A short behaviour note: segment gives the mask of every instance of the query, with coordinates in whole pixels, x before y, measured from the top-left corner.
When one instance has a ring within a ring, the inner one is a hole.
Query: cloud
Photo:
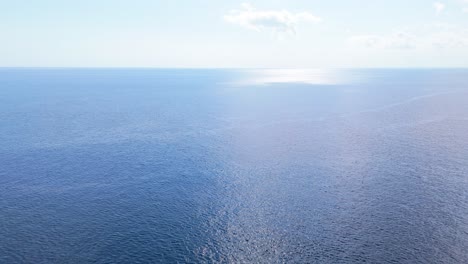
[[[241,10],[231,10],[228,14],[224,16],[225,21],[230,23],[239,25],[246,28],[257,31],[262,31],[266,29],[271,29],[277,32],[286,32],[295,34],[297,24],[301,22],[318,23],[322,20],[320,17],[315,16],[308,12],[293,13],[286,10],[257,10],[250,4],[244,3]]]
[[[439,2],[435,2],[433,5],[434,8],[436,12],[437,17],[439,15],[445,10],[446,6],[445,4]]]
[[[468,0],[458,0],[459,3],[461,3],[459,4],[463,6],[461,10],[464,13],[468,13],[468,6],[465,6],[468,4]]]
[[[435,9],[436,15],[439,15],[445,10],[446,6],[444,3],[439,2],[435,2],[433,5],[434,9]]]
[[[468,28],[450,24],[441,23],[430,25],[424,29],[420,29],[421,34],[426,34],[420,37],[425,41],[423,42],[432,46],[439,49],[462,48],[468,47]]]
[[[416,49],[442,49],[463,48],[468,47],[468,29],[459,26],[448,24],[436,23],[410,28],[405,30],[395,31],[394,33],[377,35],[356,35],[349,38],[347,43],[355,47],[362,47],[372,49],[391,49],[395,50]]]
[[[368,48],[381,49],[414,49],[417,45],[414,37],[412,34],[405,32],[401,31],[397,32],[387,35],[359,35],[353,36],[347,40],[348,42],[353,45],[363,46]]]

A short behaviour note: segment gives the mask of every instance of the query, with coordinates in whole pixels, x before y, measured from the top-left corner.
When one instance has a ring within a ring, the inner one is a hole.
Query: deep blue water
[[[468,263],[468,70],[353,70],[331,71],[307,70],[174,70],[140,69],[0,69],[0,263],[173,263],[177,262],[324,263]]]

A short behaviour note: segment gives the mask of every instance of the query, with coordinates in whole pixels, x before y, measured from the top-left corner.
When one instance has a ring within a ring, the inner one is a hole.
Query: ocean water
[[[160,69],[5,69],[0,69],[0,263],[375,263],[468,263],[468,70],[461,69],[292,70],[186,70]]]

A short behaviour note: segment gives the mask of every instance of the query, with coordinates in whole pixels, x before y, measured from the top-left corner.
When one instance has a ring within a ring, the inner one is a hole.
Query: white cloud
[[[359,35],[353,36],[348,39],[349,43],[353,45],[363,46],[368,48],[383,49],[411,49],[416,47],[416,42],[413,35],[406,32],[401,31],[397,32],[387,35]]]
[[[250,4],[244,3],[241,10],[231,10],[224,18],[227,22],[239,25],[252,30],[261,31],[267,29],[271,29],[277,32],[287,32],[295,34],[296,25],[301,22],[306,22],[317,23],[321,21],[320,17],[315,16],[308,12],[293,13],[286,10],[257,10]]]
[[[459,48],[463,48],[468,47],[468,29],[464,27],[459,26],[450,24],[438,23],[440,24],[434,24],[432,25],[421,31],[426,34],[426,38],[425,42],[430,44],[432,46],[440,49]]]
[[[463,48],[468,47],[468,29],[459,26],[448,24],[441,24],[439,23],[410,28],[403,31],[397,31],[394,33],[378,35],[356,35],[349,38],[348,43],[356,47],[362,47],[374,49],[440,49]]]
[[[439,15],[445,10],[446,6],[446,5],[440,2],[435,2],[433,5],[434,8],[436,12],[436,15]]]
[[[464,13],[468,13],[468,6],[465,6],[468,4],[468,0],[458,0],[459,3],[461,3],[459,4],[463,6],[461,10]]]

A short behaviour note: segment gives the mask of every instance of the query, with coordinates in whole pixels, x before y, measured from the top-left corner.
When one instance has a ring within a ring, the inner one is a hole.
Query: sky
[[[404,67],[468,67],[468,0],[286,0],[219,1],[196,0],[0,0],[0,67],[151,67],[174,68],[307,68]]]

